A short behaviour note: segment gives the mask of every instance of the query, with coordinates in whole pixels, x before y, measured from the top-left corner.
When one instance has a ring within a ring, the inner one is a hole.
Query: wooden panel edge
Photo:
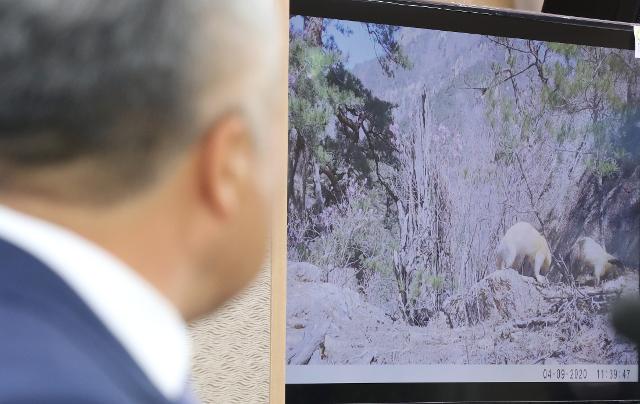
[[[278,139],[280,139],[274,158],[279,166],[280,177],[277,182],[277,194],[274,214],[271,247],[271,292],[270,363],[270,404],[283,404],[285,400],[285,348],[286,326],[286,267],[287,263],[286,236],[287,211],[286,178],[288,155],[288,102],[287,98],[288,90],[288,58],[289,0],[274,0],[276,4],[281,19],[283,70],[281,78],[281,98],[284,104],[281,109],[281,121],[279,125]]]

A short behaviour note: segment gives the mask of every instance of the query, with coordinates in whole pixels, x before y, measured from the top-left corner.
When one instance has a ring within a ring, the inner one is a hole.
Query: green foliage
[[[445,281],[444,277],[435,275],[433,276],[429,276],[428,278],[431,288],[437,291],[441,291],[444,289],[445,285]]]
[[[290,128],[290,162],[294,162],[289,173],[289,197],[294,199],[294,206],[302,211],[307,200],[307,194],[311,194],[328,205],[340,202],[345,190],[346,181],[355,178],[373,188],[380,179],[378,173],[381,166],[393,166],[396,162],[393,133],[390,128],[393,123],[393,105],[377,98],[362,83],[359,79],[343,66],[344,56],[335,44],[333,38],[324,35],[328,25],[314,20],[309,29],[322,29],[320,41],[310,33],[292,31],[290,41],[289,116]],[[403,66],[407,65],[399,45],[395,39],[396,29],[373,24],[366,26],[374,42],[385,50],[386,62]],[[312,180],[307,180],[314,171],[320,170],[320,182],[317,173]],[[324,206],[315,206],[321,210]]]
[[[627,108],[624,118],[624,125],[621,131],[621,142],[622,150],[617,150],[617,158],[624,164],[637,164],[640,159],[640,104],[636,103],[636,104]]]
[[[409,296],[413,299],[419,299],[426,290],[427,293],[432,292],[438,293],[445,290],[446,282],[444,276],[430,274],[428,267],[418,271],[415,279],[410,286],[410,291]]]
[[[587,160],[587,166],[595,173],[600,176],[605,177],[617,172],[620,168],[619,165],[615,159],[609,158],[610,159],[603,160],[591,159]]]
[[[396,38],[396,34],[400,29],[400,27],[391,25],[377,24],[370,23],[366,25],[370,35],[374,40],[374,45],[381,49],[380,55],[378,59],[381,67],[387,76],[394,77],[394,72],[393,67],[398,66],[405,69],[410,69],[412,65],[409,59],[403,51]]]
[[[291,127],[296,129],[299,135],[303,136],[310,145],[318,144],[318,136],[323,133],[332,115],[333,109],[332,100],[335,96],[335,90],[329,86],[326,77],[331,67],[336,63],[338,55],[333,52],[329,52],[319,47],[310,45],[301,38],[293,38],[290,47],[290,74],[289,97],[289,120]]]
[[[369,90],[365,88],[359,79],[346,69],[339,63],[335,68],[330,71],[327,78],[330,83],[350,96],[346,101],[336,105],[336,113],[339,118],[336,124],[337,133],[335,139],[328,138],[325,145],[335,158],[335,162],[356,169],[359,180],[369,179],[368,184],[373,184],[377,179],[374,172],[376,160],[390,166],[395,166],[397,161],[393,144],[394,133],[389,129],[393,122],[392,114],[394,105],[373,96]]]
[[[501,156],[508,156],[517,148],[527,144],[531,137],[552,135],[560,145],[579,138],[593,147],[598,159],[589,162],[588,166],[600,175],[608,175],[619,169],[619,159],[629,154],[615,152],[614,145],[621,143],[622,129],[629,115],[629,109],[637,108],[637,103],[632,100],[629,91],[640,75],[639,70],[630,58],[630,52],[573,45],[497,38],[493,41],[496,47],[505,51],[507,69],[498,65],[493,66],[493,77],[488,91],[487,114],[492,127],[502,135],[504,152]],[[631,152],[635,144],[622,142],[627,152]]]
[[[366,190],[359,185],[353,194],[340,204],[327,209],[321,214],[321,223],[323,230],[319,232],[317,237],[308,243],[305,253],[301,258],[323,268],[352,268],[359,266],[372,273],[376,272],[386,276],[391,276],[393,268],[391,260],[393,248],[397,248],[397,242],[390,229],[385,229],[384,220],[384,195],[380,192],[373,190]]]

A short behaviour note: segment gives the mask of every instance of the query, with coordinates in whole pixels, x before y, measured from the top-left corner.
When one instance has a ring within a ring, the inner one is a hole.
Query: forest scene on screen
[[[638,294],[640,244],[640,65],[631,51],[522,40],[296,16],[290,20],[288,223],[287,359],[288,365],[522,364],[637,364],[637,349],[613,330],[608,319],[617,299]]]

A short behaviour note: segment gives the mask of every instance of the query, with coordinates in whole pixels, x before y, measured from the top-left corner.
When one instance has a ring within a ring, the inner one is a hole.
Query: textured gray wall
[[[193,343],[193,385],[202,403],[269,403],[270,353],[270,268],[266,267],[260,274],[251,287],[215,314],[191,326],[191,332]]]

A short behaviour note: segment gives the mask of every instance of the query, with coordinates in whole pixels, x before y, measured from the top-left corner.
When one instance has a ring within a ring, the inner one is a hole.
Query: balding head
[[[273,193],[272,180],[281,176],[267,151],[277,143],[273,133],[285,104],[285,60],[277,55],[283,44],[278,40],[274,1],[257,0],[0,0],[0,203],[72,230],[97,244],[126,263],[167,297],[189,319],[214,309],[248,283],[259,269],[265,253]]]
[[[0,193],[14,191],[96,202],[109,202],[143,189],[163,174],[164,170],[223,116],[231,114],[242,116],[253,131],[264,126],[261,121],[276,68],[276,46],[273,10],[268,1],[259,0],[0,0]]]

